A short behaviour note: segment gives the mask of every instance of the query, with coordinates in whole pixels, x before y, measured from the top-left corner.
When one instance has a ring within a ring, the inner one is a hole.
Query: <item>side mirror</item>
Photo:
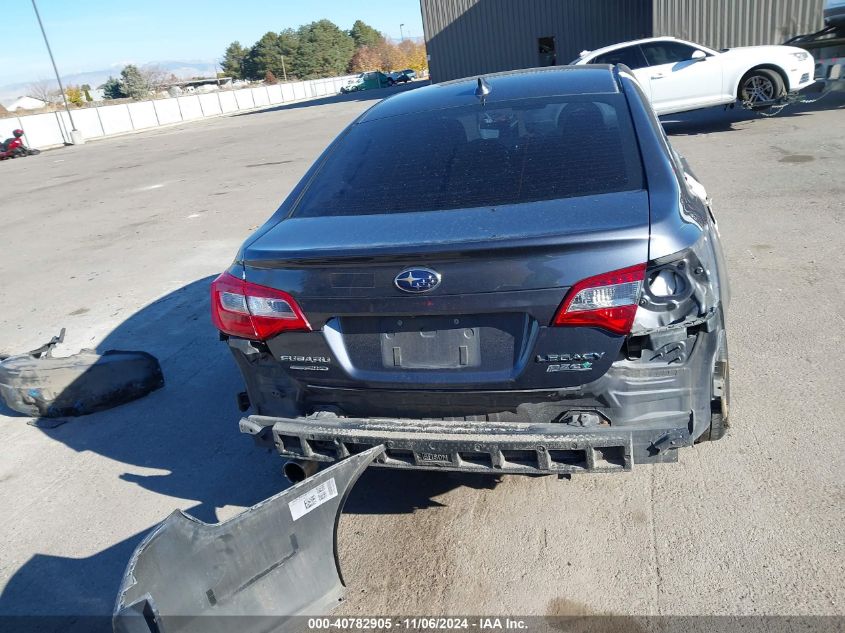
[[[695,50],[692,54],[691,56],[691,60],[696,61],[702,61],[706,60],[707,56],[705,52],[701,50]]]

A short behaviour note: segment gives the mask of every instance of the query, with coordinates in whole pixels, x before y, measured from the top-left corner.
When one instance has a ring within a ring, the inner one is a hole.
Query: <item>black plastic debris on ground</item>
[[[11,356],[0,361],[0,398],[9,408],[26,415],[44,418],[58,418],[79,416],[110,408],[142,397],[164,385],[164,379],[158,360],[148,352],[136,351],[109,350],[101,354],[93,350],[82,350],[76,354],[60,358],[51,356],[54,347],[64,340],[65,329],[60,334],[42,347],[25,354]]]

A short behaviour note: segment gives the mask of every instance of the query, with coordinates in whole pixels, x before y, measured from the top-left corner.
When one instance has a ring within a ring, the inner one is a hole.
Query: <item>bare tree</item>
[[[51,102],[57,90],[53,88],[53,83],[46,79],[38,79],[38,80],[30,84],[27,89],[27,95],[48,103]]]
[[[141,68],[140,71],[142,76],[151,90],[155,92],[161,90],[162,86],[167,82],[167,72],[157,65],[149,65]]]

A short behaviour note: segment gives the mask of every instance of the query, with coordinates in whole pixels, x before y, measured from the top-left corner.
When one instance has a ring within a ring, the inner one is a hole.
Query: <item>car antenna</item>
[[[481,99],[482,105],[484,104],[487,95],[489,95],[491,91],[491,87],[490,86],[483,77],[478,77],[477,82],[477,86],[475,92],[475,96]]]

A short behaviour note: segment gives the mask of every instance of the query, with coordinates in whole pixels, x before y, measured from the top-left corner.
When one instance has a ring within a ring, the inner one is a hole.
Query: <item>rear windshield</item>
[[[378,214],[492,206],[643,189],[642,166],[624,95],[589,95],[520,100],[486,105],[478,104],[380,119],[353,125],[318,170],[293,212],[293,217],[307,217]]]

